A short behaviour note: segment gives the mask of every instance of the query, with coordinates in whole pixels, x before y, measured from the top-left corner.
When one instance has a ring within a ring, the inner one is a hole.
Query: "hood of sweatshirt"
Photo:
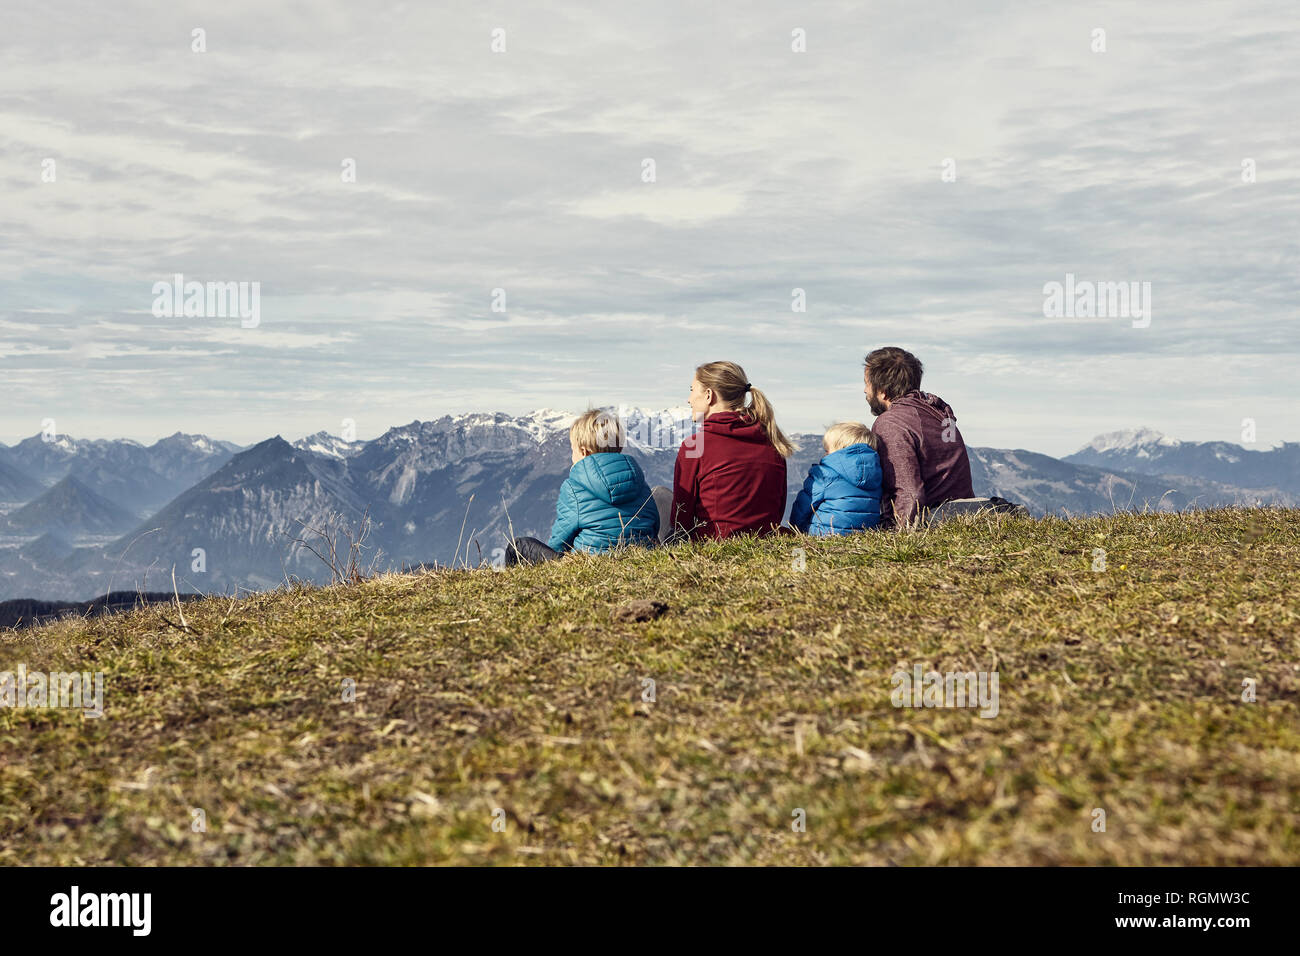
[[[762,425],[755,421],[746,421],[738,412],[726,411],[711,414],[700,426],[707,433],[725,436],[736,440],[761,444],[770,444],[769,439]]]
[[[831,453],[824,457],[821,462],[823,466],[833,471],[855,486],[862,489],[879,488],[881,471],[878,455],[870,445],[863,443],[855,443]]]
[[[892,401],[889,410],[910,408],[931,416],[938,420],[951,419],[955,420],[951,407],[935,394],[914,390]]]
[[[641,504],[647,493],[643,472],[637,462],[629,456],[621,453],[601,452],[586,456],[572,466],[569,477],[601,500],[613,505]]]

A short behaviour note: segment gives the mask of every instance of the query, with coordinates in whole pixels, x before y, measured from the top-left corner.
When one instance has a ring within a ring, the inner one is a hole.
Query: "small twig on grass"
[[[515,539],[513,528],[512,520],[509,514],[508,506],[503,495],[502,499],[503,509],[506,515],[510,544],[513,546]]]
[[[360,554],[372,528],[367,509],[363,512],[356,531],[338,527],[337,523],[342,520],[342,516],[332,513],[326,515],[324,529],[312,527],[300,519],[294,519],[307,531],[323,539],[324,554],[304,538],[290,536],[291,541],[298,544],[321,560],[329,570],[331,577],[330,584],[357,584],[367,579],[359,562]],[[346,562],[341,560],[338,551],[338,535],[346,537],[348,544]],[[370,568],[371,572],[381,553],[377,551]]]
[[[452,567],[454,567],[460,553],[460,549],[463,538],[464,532],[468,517],[468,513],[475,496],[472,492],[467,502],[466,510],[464,515],[456,549],[453,556]]]
[[[919,745],[923,736],[930,739],[942,749],[952,753],[956,749],[950,742],[936,732],[926,727],[916,727],[907,723],[901,723],[896,726],[910,733]]]
[[[156,528],[143,532],[131,541],[119,556],[109,579],[108,588],[105,593],[106,597],[112,590],[113,581],[119,567],[126,554],[135,543],[141,538],[149,534],[156,533],[162,529]]]
[[[171,570],[171,574],[175,604],[181,624],[186,630],[190,629],[188,623],[185,618],[179,597],[178,588],[175,576],[175,564]]]
[[[225,625],[234,609],[238,594],[238,585],[236,584],[230,603],[218,624],[218,629],[224,629]]]
[[[179,625],[158,611],[157,617],[162,623],[185,634],[196,636],[204,636],[189,625],[184,615],[175,578],[175,568],[173,564],[172,572],[173,590],[175,605],[180,621]]]

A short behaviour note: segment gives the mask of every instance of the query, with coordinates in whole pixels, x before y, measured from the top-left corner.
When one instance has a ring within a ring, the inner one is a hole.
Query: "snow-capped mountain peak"
[[[527,431],[540,443],[559,431],[567,430],[578,416],[573,413],[542,407],[516,419],[516,423]]]
[[[218,454],[223,451],[215,442],[204,435],[187,433],[178,431],[155,443],[152,448],[158,450],[169,448],[174,450],[187,449],[192,449],[206,455]]]
[[[56,448],[66,453],[73,454],[77,452],[77,442],[65,434],[58,434],[48,440],[41,436],[46,445],[51,448]]]
[[[1101,453],[1123,451],[1137,451],[1143,447],[1156,445],[1166,447],[1173,447],[1181,444],[1178,440],[1170,438],[1159,432],[1146,427],[1138,428],[1106,433],[1096,436],[1084,449]]]
[[[576,412],[547,408],[540,408],[518,416],[502,412],[490,413],[476,412],[446,416],[433,423],[440,431],[489,426],[511,426],[524,432],[539,444],[567,431],[578,416]],[[652,409],[635,406],[611,406],[607,409],[619,415],[632,445],[643,447],[660,447],[656,437],[661,433],[690,432],[690,409],[685,406],[662,409]],[[387,437],[391,440],[412,440],[424,423],[414,422],[399,429],[391,430]]]
[[[623,425],[628,445],[641,450],[676,447],[688,436],[692,429],[691,414],[688,406],[654,409],[637,406],[618,405],[606,409],[617,415]],[[545,408],[533,411],[514,420],[514,424],[530,432],[539,443],[559,432],[566,431],[577,417],[576,413]]]
[[[348,458],[355,454],[364,446],[365,442],[361,441],[349,441],[341,437],[322,430],[292,443],[294,448],[310,452],[323,457],[341,459]]]
[[[638,406],[618,405],[605,408],[618,416],[623,426],[627,445],[641,451],[678,447],[683,440],[689,436],[693,428],[690,409],[686,406],[667,408],[647,408]],[[578,416],[574,413],[549,409],[540,409],[514,420],[514,424],[531,432],[536,440],[540,442],[553,435],[567,430]]]
[[[661,409],[621,406],[614,409],[621,419],[629,446],[639,450],[675,449],[693,433],[694,427],[689,406],[681,406]]]

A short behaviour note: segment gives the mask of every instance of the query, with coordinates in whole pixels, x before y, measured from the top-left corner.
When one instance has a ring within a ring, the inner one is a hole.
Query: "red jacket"
[[[914,390],[893,401],[888,409],[876,418],[872,429],[878,439],[883,478],[881,525],[901,526],[912,520],[921,508],[933,508],[947,500],[974,497],[968,454],[950,406],[935,395]]]
[[[685,528],[693,539],[722,538],[749,532],[769,534],[783,521],[786,505],[786,461],[772,445],[760,423],[745,421],[738,412],[724,411],[708,416],[693,437],[683,442],[675,462],[672,512],[675,527]]]

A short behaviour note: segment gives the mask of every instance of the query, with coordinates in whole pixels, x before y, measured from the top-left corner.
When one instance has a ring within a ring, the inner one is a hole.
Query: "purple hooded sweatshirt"
[[[883,478],[881,526],[902,526],[914,519],[922,508],[933,508],[948,500],[974,497],[968,454],[950,406],[934,394],[913,390],[892,401],[888,409],[876,418],[872,429],[878,439]]]

